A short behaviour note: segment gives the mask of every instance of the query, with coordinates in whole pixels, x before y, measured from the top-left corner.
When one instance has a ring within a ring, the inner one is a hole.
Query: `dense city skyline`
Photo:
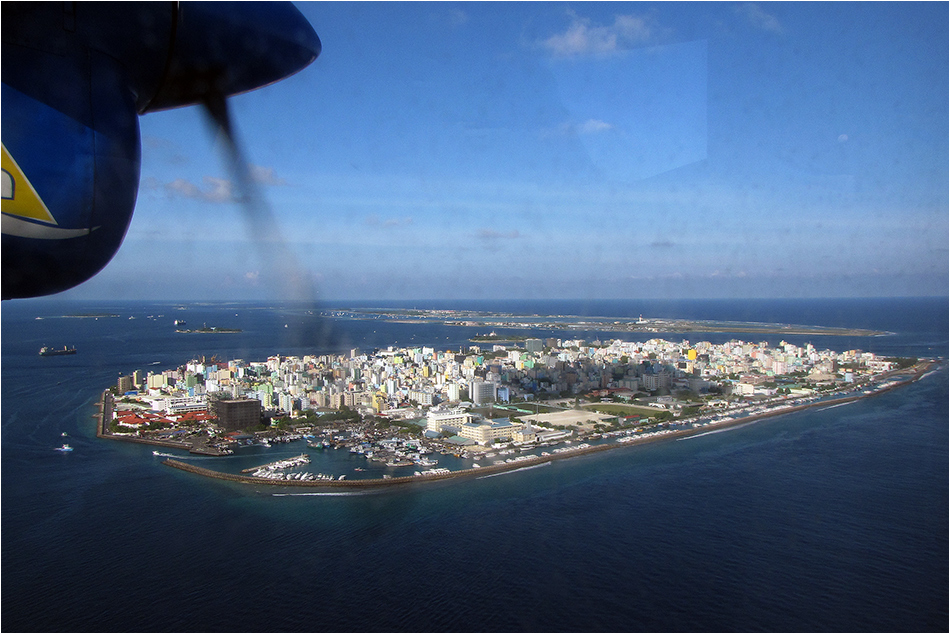
[[[948,282],[947,5],[939,3],[834,4],[812,3],[353,4],[299,3],[324,44],[315,64],[283,82],[231,100],[248,156],[287,243],[251,245],[225,166],[197,108],[149,114],[142,118],[143,170],[135,215],[120,253],[97,277],[60,297],[103,299],[281,299],[282,259],[271,256],[289,247],[321,299],[418,298],[808,297],[945,295]]]

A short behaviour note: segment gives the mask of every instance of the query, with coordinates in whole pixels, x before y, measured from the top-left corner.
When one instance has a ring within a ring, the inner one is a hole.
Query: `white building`
[[[449,401],[456,402],[460,400],[460,386],[456,383],[448,383],[445,390]]]
[[[456,408],[448,411],[442,410],[430,410],[427,419],[427,430],[438,433],[442,432],[444,427],[450,427],[456,430],[461,428],[465,424],[471,423],[473,419],[473,415],[460,408]]]
[[[205,395],[190,397],[183,397],[165,398],[162,407],[166,414],[180,414],[192,411],[199,411],[207,409],[207,400]]]
[[[473,403],[477,405],[485,403],[495,402],[495,391],[496,387],[493,383],[485,381],[472,381],[470,390],[471,390],[470,396]]]
[[[458,435],[464,438],[474,440],[480,444],[485,445],[499,439],[512,439],[523,428],[522,424],[503,419],[498,420],[467,423],[461,426]]]

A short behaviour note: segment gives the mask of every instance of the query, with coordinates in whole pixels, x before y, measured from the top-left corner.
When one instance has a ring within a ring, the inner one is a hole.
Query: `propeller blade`
[[[263,283],[273,285],[281,298],[300,303],[306,312],[313,315],[297,333],[303,344],[323,346],[334,341],[327,321],[317,317],[317,292],[311,276],[301,265],[280,230],[279,224],[255,180],[241,147],[225,95],[217,90],[204,96],[203,105],[209,120],[223,137],[225,158],[237,191],[236,199],[242,208],[249,240],[255,245],[262,269],[260,278]]]

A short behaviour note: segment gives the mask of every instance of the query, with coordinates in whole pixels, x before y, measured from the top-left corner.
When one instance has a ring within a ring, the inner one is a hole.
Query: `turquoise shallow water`
[[[115,307],[126,315],[142,309],[137,320],[34,320],[39,302],[3,312],[2,453],[2,605],[4,630],[204,630],[209,631],[344,630],[930,630],[947,628],[948,377],[946,367],[910,387],[840,407],[772,418],[743,427],[687,440],[633,447],[489,478],[426,485],[364,495],[274,495],[283,491],[208,480],[161,466],[149,447],[96,440],[90,415],[99,392],[119,374],[153,362],[177,366],[203,346],[220,346],[220,353],[254,360],[297,345],[267,331],[287,316],[259,308],[244,329],[257,335],[208,344],[168,335],[141,307]],[[946,356],[946,301],[930,329],[919,327],[870,344]],[[462,333],[393,328],[376,336],[463,339]],[[35,353],[41,345],[77,345],[77,356],[41,360]],[[347,345],[374,334],[357,324],[346,335]],[[75,452],[55,453],[65,430]],[[223,318],[226,308],[207,307],[209,318]]]

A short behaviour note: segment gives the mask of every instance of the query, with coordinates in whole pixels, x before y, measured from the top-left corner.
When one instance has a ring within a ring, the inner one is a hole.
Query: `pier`
[[[241,473],[252,473],[259,470],[275,470],[295,467],[310,462],[310,458],[306,454],[302,454],[294,458],[278,460],[270,463],[242,470]]]

